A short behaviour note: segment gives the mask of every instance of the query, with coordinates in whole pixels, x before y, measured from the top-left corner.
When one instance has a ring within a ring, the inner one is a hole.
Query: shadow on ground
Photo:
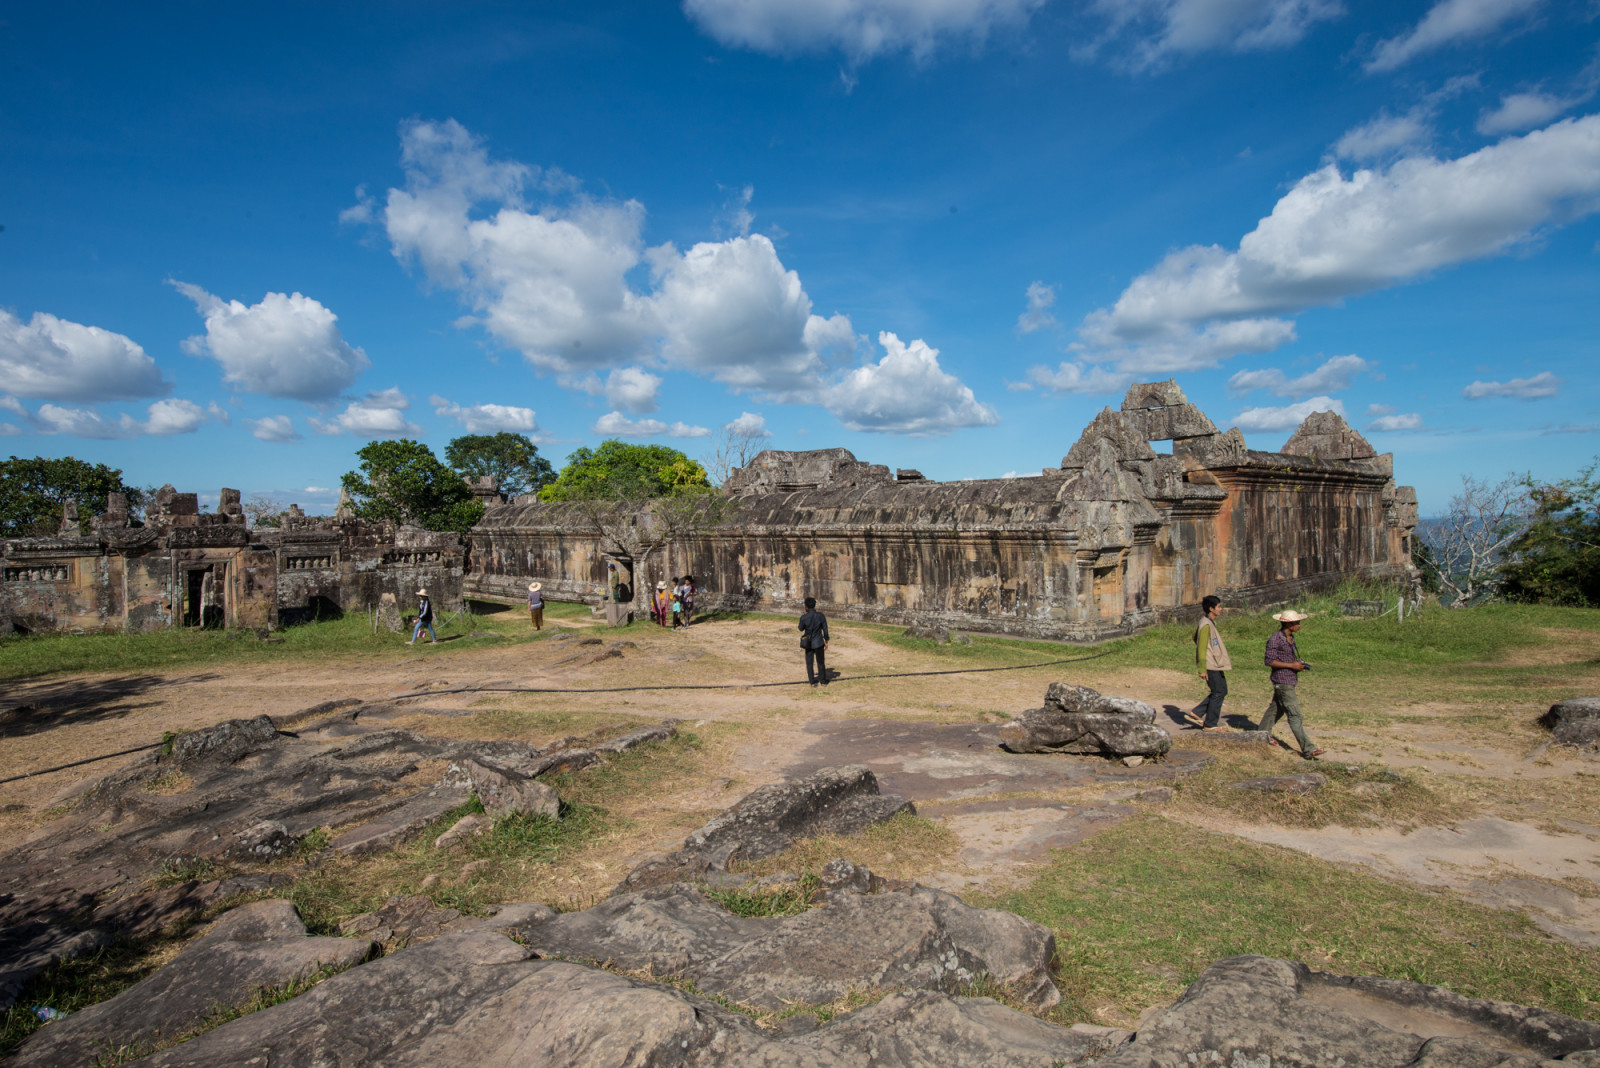
[[[159,686],[210,681],[222,677],[213,673],[170,678],[148,673],[99,679],[62,679],[45,682],[14,684],[0,708],[0,738],[23,737],[58,727],[121,718],[140,709],[153,706],[158,702],[136,700]]]

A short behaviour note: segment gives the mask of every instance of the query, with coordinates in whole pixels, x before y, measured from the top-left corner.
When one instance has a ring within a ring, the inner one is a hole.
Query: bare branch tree
[[[1508,547],[1527,530],[1535,510],[1525,479],[1512,475],[1497,483],[1464,475],[1461,492],[1454,496],[1445,515],[1424,525],[1419,533],[1430,554],[1421,559],[1435,575],[1441,588],[1456,594],[1451,607],[1463,607],[1485,595],[1493,596],[1499,589],[1501,560]]]
[[[752,459],[767,447],[766,442],[772,435],[763,428],[736,421],[725,426],[717,441],[714,452],[705,458],[705,466],[712,482],[718,486],[722,486],[734,470],[747,466]]]
[[[243,502],[241,507],[251,528],[274,527],[279,526],[279,517],[286,509],[286,505],[276,498],[264,495],[256,495]]]
[[[720,492],[690,492],[671,496],[619,499],[581,499],[567,502],[567,506],[583,516],[587,525],[599,535],[602,551],[631,560],[636,591],[650,557],[673,543],[684,541],[729,519],[740,503]]]

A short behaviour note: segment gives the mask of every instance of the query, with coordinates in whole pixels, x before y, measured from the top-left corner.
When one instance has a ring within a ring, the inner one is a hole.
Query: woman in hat
[[[437,639],[433,627],[434,611],[427,591],[424,587],[418,589],[417,594],[419,598],[418,614],[412,639],[405,644],[414,645],[426,628],[431,644],[437,644]]]
[[[653,620],[659,625],[666,626],[669,601],[666,582],[662,580],[657,583],[651,599],[651,611]]]
[[[542,630],[544,603],[542,599],[542,585],[538,582],[532,582],[528,587],[528,603],[532,625],[536,631]]]
[[[1267,732],[1269,738],[1280,714],[1286,718],[1304,757],[1310,760],[1319,757],[1326,751],[1312,743],[1305,732],[1296,690],[1299,673],[1310,667],[1298,657],[1294,636],[1307,616],[1294,610],[1287,610],[1274,615],[1281,628],[1267,639],[1264,664],[1269,668],[1274,695],[1263,717],[1260,729]]]

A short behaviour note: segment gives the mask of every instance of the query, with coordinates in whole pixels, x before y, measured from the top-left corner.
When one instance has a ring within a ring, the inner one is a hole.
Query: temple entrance
[[[184,626],[208,629],[222,629],[225,625],[225,564],[214,564],[184,569],[185,591],[182,617]]]

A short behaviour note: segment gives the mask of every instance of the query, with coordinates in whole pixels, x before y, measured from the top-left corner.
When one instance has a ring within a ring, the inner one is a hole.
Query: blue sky
[[[323,510],[367,439],[411,435],[436,449],[463,432],[525,431],[553,461],[610,436],[668,443],[702,459],[730,424],[764,431],[772,448],[848,447],[861,458],[948,479],[1033,473],[1058,464],[1085,424],[1132,380],[1174,377],[1220,427],[1239,425],[1254,448],[1278,448],[1304,412],[1335,406],[1418,487],[1424,512],[1441,510],[1463,475],[1569,477],[1600,451],[1600,6],[1589,0],[1449,0],[1380,4],[1317,0],[687,0],[683,3],[12,5],[0,31],[0,451],[107,461],[137,484],[171,483],[213,498],[220,485]]]

